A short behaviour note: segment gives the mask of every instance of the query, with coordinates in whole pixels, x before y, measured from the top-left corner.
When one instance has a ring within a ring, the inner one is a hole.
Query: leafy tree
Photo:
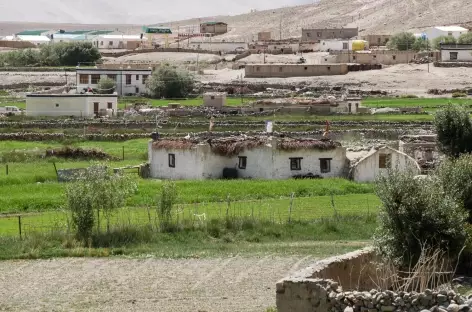
[[[457,43],[462,44],[472,44],[472,32],[468,32],[463,34],[458,38]]]
[[[431,43],[430,45],[429,40],[421,38],[416,38],[416,39],[412,47],[412,50],[417,51],[425,51],[430,49],[431,47]]]
[[[416,38],[413,33],[407,32],[402,32],[392,36],[389,40],[387,44],[388,49],[400,50],[404,51],[405,50],[411,50],[416,42]]]
[[[437,179],[427,180],[415,179],[412,174],[390,171],[388,175],[384,175],[378,179],[375,190],[382,203],[379,216],[379,226],[374,236],[374,245],[380,254],[392,260],[402,267],[407,267],[415,265],[423,248],[437,248],[448,253],[452,258],[458,255],[465,244],[468,236],[462,225],[466,223],[467,215],[462,206],[452,197],[444,192]]]
[[[446,155],[450,157],[458,157],[460,154],[472,152],[472,124],[468,112],[459,106],[449,104],[443,109],[437,111],[434,119],[434,123],[436,130],[439,150]]]
[[[441,43],[448,44],[455,44],[456,42],[456,41],[455,37],[451,36],[441,36],[434,39],[432,45],[434,49],[438,50],[440,49],[440,45]]]
[[[194,79],[189,72],[179,70],[168,65],[163,65],[153,73],[147,83],[148,92],[150,97],[155,98],[182,98],[187,96],[194,88]]]
[[[111,94],[115,91],[116,85],[116,81],[110,78],[106,77],[100,79],[97,86],[98,86],[98,90],[100,94]]]
[[[71,210],[73,223],[77,231],[77,238],[83,241],[90,239],[92,234],[94,225],[97,225],[98,232],[100,229],[100,214],[104,215],[107,221],[107,230],[109,230],[109,224],[110,218],[114,210],[124,206],[126,200],[136,189],[136,184],[127,177],[122,175],[116,174],[110,175],[107,171],[105,166],[96,165],[87,169],[85,173],[77,177],[77,181],[66,186],[66,196],[69,209]]]

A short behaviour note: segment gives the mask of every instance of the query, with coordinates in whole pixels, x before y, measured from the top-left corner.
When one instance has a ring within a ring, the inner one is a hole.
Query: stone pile
[[[468,312],[472,307],[472,300],[464,297],[452,290],[431,290],[427,289],[423,292],[419,293],[415,292],[396,292],[388,290],[384,291],[379,291],[374,289],[369,291],[348,291],[344,292],[337,282],[330,282],[326,288],[327,303],[328,311],[335,312]]]

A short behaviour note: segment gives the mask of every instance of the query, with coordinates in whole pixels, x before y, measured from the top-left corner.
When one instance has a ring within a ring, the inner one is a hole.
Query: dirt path
[[[236,257],[215,259],[190,259],[174,260],[152,259],[90,259],[84,258],[26,261],[12,261],[0,262],[0,311],[158,311],[162,312],[179,311],[257,312],[263,312],[268,306],[275,306],[275,282],[289,273],[310,265],[315,259],[311,257],[280,257],[268,255],[257,258]]]

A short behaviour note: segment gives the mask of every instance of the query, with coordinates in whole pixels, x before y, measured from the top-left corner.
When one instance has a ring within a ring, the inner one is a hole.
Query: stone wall
[[[472,67],[472,62],[434,62],[434,66],[437,67]]]
[[[331,258],[317,262],[312,266],[296,273],[292,276],[283,279],[276,284],[276,299],[278,312],[419,312],[468,312],[472,304],[472,300],[468,300],[451,290],[445,290],[435,291],[427,289],[421,293],[396,292],[388,290],[384,291],[375,290],[376,286],[374,282],[375,262],[375,256],[371,248],[367,248],[362,250]],[[343,287],[347,289],[357,289],[354,291],[343,291]]]

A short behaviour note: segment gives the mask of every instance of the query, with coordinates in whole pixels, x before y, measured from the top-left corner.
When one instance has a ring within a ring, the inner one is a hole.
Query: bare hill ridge
[[[283,38],[301,36],[301,28],[312,27],[331,27],[335,26],[358,27],[363,34],[372,33],[392,33],[405,30],[416,30],[435,25],[470,24],[472,20],[470,13],[472,9],[472,0],[406,0],[402,1],[394,0],[322,0],[315,4],[288,7],[232,16],[221,16],[172,22],[167,24],[175,29],[180,25],[197,24],[201,21],[215,19],[229,23],[230,32],[220,37],[229,40],[251,39],[260,31],[272,31],[275,38],[279,37],[280,28]],[[28,28],[109,28],[117,28],[125,32],[140,32],[140,26],[124,25],[76,25],[52,24],[4,23],[0,22],[1,33],[11,33]],[[74,12],[67,11],[63,14],[75,15]],[[137,2],[146,0],[137,0]]]

